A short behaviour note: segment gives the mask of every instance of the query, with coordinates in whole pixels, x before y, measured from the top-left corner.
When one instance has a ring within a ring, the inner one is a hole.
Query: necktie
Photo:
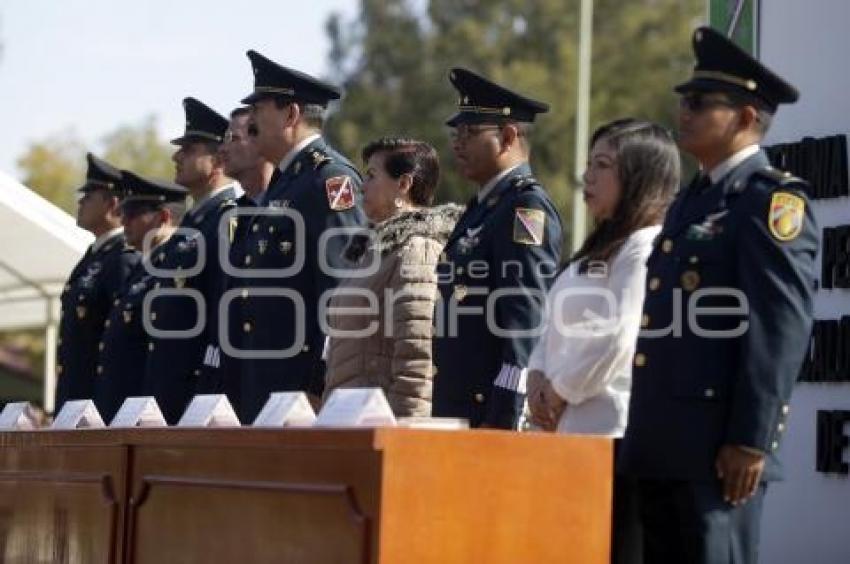
[[[711,186],[712,183],[709,174],[697,173],[692,180],[688,188],[688,190],[691,195],[698,195]]]

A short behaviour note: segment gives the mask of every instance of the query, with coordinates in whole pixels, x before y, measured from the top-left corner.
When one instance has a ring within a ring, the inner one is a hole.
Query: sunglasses
[[[470,126],[463,124],[453,129],[449,129],[448,133],[450,140],[464,142],[469,140],[487,131],[498,131],[502,129],[500,125],[476,126]]]
[[[681,109],[686,110],[691,113],[698,113],[718,107],[726,107],[733,108],[737,105],[730,100],[725,98],[720,98],[713,94],[698,92],[692,92],[680,96],[679,103]]]

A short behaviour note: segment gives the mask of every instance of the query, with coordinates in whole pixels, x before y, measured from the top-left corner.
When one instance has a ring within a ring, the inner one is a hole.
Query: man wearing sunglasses
[[[127,242],[142,253],[142,260],[135,266],[114,302],[106,320],[102,339],[98,347],[100,352],[95,383],[95,400],[99,412],[107,423],[113,418],[127,397],[141,396],[145,394],[144,381],[147,355],[151,338],[146,332],[143,320],[143,304],[145,296],[153,288],[156,280],[149,266],[161,267],[165,257],[158,250],[172,235],[185,211],[186,188],[171,182],[147,179],[128,171],[122,171],[122,182],[126,196],[121,204],[123,226]]]
[[[543,186],[533,177],[529,164],[531,125],[537,114],[549,111],[547,105],[514,92],[466,69],[456,68],[450,71],[450,80],[460,96],[458,112],[448,120],[454,154],[460,173],[479,187],[448,240],[437,271],[440,295],[435,311],[434,361],[437,369],[434,379],[432,412],[434,416],[467,418],[471,426],[517,429],[524,402],[528,359],[537,338],[545,295],[555,275],[560,258],[562,230],[559,215]]]
[[[220,149],[226,175],[238,181],[245,193],[236,200],[237,207],[243,214],[231,216],[228,220],[234,227],[229,253],[241,254],[233,248],[238,247],[244,239],[246,229],[250,221],[250,209],[261,205],[276,165],[260,154],[257,139],[257,128],[252,119],[250,106],[239,106],[230,113],[230,122]],[[240,360],[223,353],[219,343],[219,327],[208,331],[210,342],[205,351],[201,379],[201,388],[226,393],[232,405],[237,408],[240,404]],[[231,308],[227,321],[232,345],[242,349],[241,334],[242,321],[240,308]],[[235,209],[228,213],[236,213]]]
[[[791,393],[807,350],[811,328],[818,231],[807,195],[805,182],[770,167],[766,154],[759,147],[779,104],[796,102],[796,89],[722,35],[709,28],[699,28],[692,41],[697,60],[691,79],[675,88],[680,95],[679,146],[699,161],[701,172],[673,203],[649,261],[642,333],[636,347],[628,424],[618,462],[622,472],[636,479],[647,562],[757,563],[760,514],[768,482],[781,477],[777,456],[786,425]]]
[[[229,177],[238,181],[245,192],[245,196],[255,203],[260,204],[275,168],[274,164],[266,159],[260,154],[256,139],[257,133],[256,124],[252,123],[249,107],[243,106],[235,109],[231,112],[229,126],[225,135],[221,150],[225,173]]]

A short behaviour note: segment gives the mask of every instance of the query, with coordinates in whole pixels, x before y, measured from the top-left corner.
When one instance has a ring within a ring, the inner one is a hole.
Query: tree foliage
[[[155,118],[149,117],[139,125],[133,126],[122,126],[103,138],[102,143],[104,150],[102,156],[106,161],[121,169],[128,169],[144,176],[159,178],[172,178],[174,174],[174,165],[171,159],[175,147],[161,140],[158,133]]]
[[[532,164],[536,175],[550,191],[565,219],[569,218],[570,190],[574,185],[575,91],[579,2],[575,0],[500,0],[361,0],[359,12],[353,22],[334,14],[325,26],[332,45],[329,54],[332,78],[346,88],[345,99],[329,123],[329,135],[344,153],[356,157],[365,143],[379,135],[398,134],[420,138],[434,144],[443,157],[443,177],[437,198],[465,202],[474,190],[454,172],[444,121],[456,108],[457,97],[447,78],[450,67],[465,66],[551,105],[551,111],[538,119],[533,138]],[[685,77],[691,64],[690,33],[703,15],[703,0],[596,0],[594,10],[591,128],[613,118],[629,116],[651,119],[671,127],[675,101],[670,87]]]
[[[169,145],[160,139],[155,119],[150,117],[136,125],[124,125],[104,136],[97,147],[88,148],[73,131],[66,131],[32,143],[16,163],[23,174],[23,183],[27,186],[58,206],[73,214],[76,207],[76,189],[83,184],[86,170],[85,153],[90,150],[117,167],[131,170],[143,175],[164,178],[173,177],[172,150]]]
[[[24,174],[23,183],[46,199],[73,214],[76,204],[76,196],[74,190],[81,185],[85,174],[85,148],[73,131],[66,131],[43,140],[32,143],[24,154],[18,159],[17,164]]]

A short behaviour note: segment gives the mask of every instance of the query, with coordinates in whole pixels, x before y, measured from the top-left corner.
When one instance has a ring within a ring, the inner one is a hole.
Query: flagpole
[[[583,196],[583,176],[586,166],[588,146],[591,63],[591,50],[593,11],[593,0],[581,0],[580,11],[576,120],[575,155],[575,188],[573,193],[571,254],[579,249],[587,233],[587,214]]]

